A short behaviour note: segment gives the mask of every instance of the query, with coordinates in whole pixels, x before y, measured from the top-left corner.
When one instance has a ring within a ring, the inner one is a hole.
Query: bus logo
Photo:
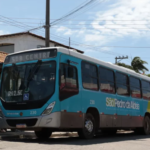
[[[109,107],[115,108],[119,108],[123,109],[123,108],[127,109],[140,110],[140,107],[139,103],[132,101],[126,101],[120,100],[113,98],[106,98],[106,106]]]

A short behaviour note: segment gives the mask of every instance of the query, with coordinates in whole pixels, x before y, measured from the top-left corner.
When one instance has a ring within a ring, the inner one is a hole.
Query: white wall
[[[24,50],[32,49],[37,48],[38,45],[43,45],[43,46],[45,45],[45,41],[39,38],[26,34],[22,35],[16,36],[4,37],[6,38],[0,38],[0,44],[5,43],[14,44],[14,51],[16,52]],[[54,43],[50,43],[51,48],[52,47],[55,47]]]

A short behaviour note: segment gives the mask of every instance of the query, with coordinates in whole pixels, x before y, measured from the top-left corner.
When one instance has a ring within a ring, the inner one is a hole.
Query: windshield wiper
[[[5,101],[1,96],[0,98],[1,100],[5,102]]]
[[[12,65],[12,71],[14,78],[18,78],[19,73],[17,65],[14,63]]]
[[[27,79],[28,80],[30,80],[33,76],[37,69],[41,66],[42,62],[43,61],[39,60],[38,61],[33,68],[30,73]]]
[[[32,78],[34,74],[37,70],[38,68],[39,70],[40,65],[41,67],[42,62],[43,61],[39,60],[38,61],[33,68],[29,74],[27,78],[27,83],[25,87],[26,90],[28,87],[29,82]]]

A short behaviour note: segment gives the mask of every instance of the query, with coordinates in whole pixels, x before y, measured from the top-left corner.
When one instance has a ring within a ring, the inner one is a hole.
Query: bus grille
[[[16,125],[21,124],[26,124],[27,127],[31,127],[35,125],[37,121],[37,119],[35,118],[31,119],[8,119],[6,120],[9,126],[16,127]]]

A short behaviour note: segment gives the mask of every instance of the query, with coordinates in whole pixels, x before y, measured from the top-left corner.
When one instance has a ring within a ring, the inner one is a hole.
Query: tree
[[[131,65],[136,72],[139,73],[141,72],[139,71],[145,72],[146,71],[150,71],[143,65],[145,64],[149,64],[145,61],[141,60],[141,58],[139,57],[134,57],[134,58],[131,63]]]
[[[133,67],[129,65],[122,63],[117,63],[118,66],[120,66],[133,70]]]
[[[123,63],[117,63],[118,66],[120,66],[133,70],[138,73],[140,73],[141,70],[144,74],[145,71],[150,71],[143,65],[145,64],[149,64],[145,61],[141,60],[141,58],[139,57],[134,57],[134,58],[131,63],[131,66]]]
[[[150,77],[150,74],[147,74],[148,77]]]

